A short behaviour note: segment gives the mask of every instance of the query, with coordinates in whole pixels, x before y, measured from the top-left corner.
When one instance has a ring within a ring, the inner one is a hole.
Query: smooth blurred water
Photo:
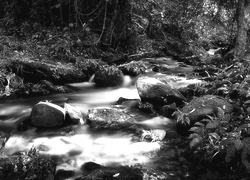
[[[142,164],[147,163],[150,159],[148,154],[160,148],[159,142],[132,142],[132,134],[128,134],[119,131],[110,133],[108,132],[93,133],[87,125],[76,125],[71,127],[73,133],[64,134],[56,133],[52,131],[37,131],[34,129],[21,133],[13,134],[6,144],[5,150],[6,154],[13,154],[22,151],[27,151],[33,147],[37,148],[41,154],[56,158],[58,165],[58,169],[77,170],[84,162],[91,161],[102,164],[116,163],[124,165]],[[59,105],[63,105],[66,100],[72,105],[80,109],[82,112],[87,113],[89,109],[99,107],[109,107],[121,97],[129,99],[139,99],[137,91],[134,85],[136,79],[125,76],[125,82],[121,87],[111,88],[96,88],[93,82],[89,82],[70,84],[76,90],[70,93],[28,98],[21,98],[13,100],[0,101],[0,119],[6,123],[10,124],[24,117],[29,116],[33,105],[41,101],[47,100]],[[137,111],[130,111],[128,105],[120,108],[126,111],[136,119],[140,125],[144,126],[150,129],[165,129],[168,135],[175,134],[175,121],[165,117],[157,117]],[[171,76],[168,82],[175,87],[182,87],[194,82],[189,82],[183,78]],[[162,74],[155,74],[151,77],[156,77],[163,76]]]

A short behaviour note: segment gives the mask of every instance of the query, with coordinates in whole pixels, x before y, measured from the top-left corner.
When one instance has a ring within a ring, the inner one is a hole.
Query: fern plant
[[[216,155],[222,151],[223,151],[223,146],[221,145],[222,135],[225,131],[223,127],[223,121],[220,121],[220,119],[215,117],[207,116],[210,118],[208,119],[204,119],[200,122],[196,122],[194,127],[193,127],[188,131],[192,131],[189,137],[190,141],[190,146],[191,148],[195,148],[195,153],[200,153],[204,154],[203,159],[208,160],[212,160]]]
[[[234,157],[238,156],[241,160],[241,162],[248,171],[250,171],[250,124],[244,124],[239,127],[235,129],[235,130],[229,133],[227,138],[226,138],[222,141],[222,145],[226,147],[227,150],[225,160],[228,164]]]
[[[237,168],[245,167],[247,171],[250,171],[250,124],[246,123],[238,127],[234,127],[233,131],[229,131],[230,121],[226,118],[229,118],[223,114],[223,116],[219,118],[220,117],[214,117],[208,116],[208,118],[204,119],[200,122],[195,123],[195,126],[190,129],[191,133],[189,137],[190,141],[190,146],[194,151],[195,154],[202,157],[202,160],[209,161],[211,162],[217,155],[224,158],[224,162],[220,162],[226,166],[230,164],[234,164],[235,159],[241,167]]]

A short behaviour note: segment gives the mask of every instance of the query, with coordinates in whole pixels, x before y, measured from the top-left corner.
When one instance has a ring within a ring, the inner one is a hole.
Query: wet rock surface
[[[183,104],[183,103],[186,99],[178,90],[172,87],[166,83],[164,83],[159,80],[155,78],[144,76],[140,77],[139,77],[136,82],[136,86],[137,90],[142,102],[148,102],[152,104],[157,106],[161,106],[169,104],[175,103],[179,105]]]
[[[204,95],[206,96],[199,97],[194,99],[189,103],[185,106],[184,106],[182,110],[177,113],[178,120],[177,121],[177,128],[181,129],[183,128],[187,130],[197,122],[208,116],[206,115],[215,116],[221,118],[220,115],[220,108],[225,114],[229,114],[233,112],[233,106],[223,98],[218,96],[210,95]],[[186,117],[188,118],[187,121],[191,121],[187,123],[184,122]]]
[[[77,56],[75,65],[85,74],[86,74],[86,80],[90,80],[89,79],[94,73],[95,75],[95,72],[99,70],[101,66],[106,65],[107,65],[107,64],[99,59],[87,59],[82,57],[78,57]]]
[[[136,130],[137,128],[136,124],[135,126],[136,121],[133,118],[133,117],[122,111],[117,109],[111,108],[101,108],[97,109],[93,109],[89,110],[89,115],[88,113],[87,121],[91,128],[97,130],[111,129],[114,130]]]
[[[94,81],[98,87],[109,87],[121,85],[123,82],[124,76],[121,70],[120,70],[114,66],[109,66],[111,67],[101,67],[95,74]]]
[[[65,114],[65,110],[61,107],[55,104],[54,104],[47,102],[39,102],[38,104],[34,105],[30,117],[30,123],[32,126],[44,128],[60,127],[61,126],[64,124]]]
[[[223,98],[218,96],[210,95],[207,95],[200,97],[193,100],[187,105],[183,107],[183,113],[187,114],[187,115],[191,122],[194,122],[203,118],[207,115],[214,115],[218,116],[218,107],[222,109],[224,112],[225,113],[231,113],[233,110],[233,106]]]
[[[67,83],[80,82],[84,80],[85,78],[85,74],[81,71],[72,66],[64,64],[58,63],[57,64],[50,62],[45,62],[47,63],[35,61],[30,59],[31,60],[13,60],[11,70],[19,76],[23,78],[25,82],[32,82],[36,83],[40,81],[41,80],[48,80],[56,84],[62,84]]]
[[[149,64],[149,63],[144,62],[140,61],[136,62],[138,61],[131,61],[131,62],[124,64],[120,65],[119,68],[123,73],[124,75],[137,76],[144,73],[148,68]]]

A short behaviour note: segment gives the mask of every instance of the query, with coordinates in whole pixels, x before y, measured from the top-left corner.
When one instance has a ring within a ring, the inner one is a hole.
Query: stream
[[[77,172],[82,164],[86,162],[91,161],[104,165],[108,165],[113,163],[121,165],[131,165],[140,164],[145,165],[150,163],[149,154],[161,148],[159,142],[132,142],[132,134],[121,132],[110,132],[106,131],[100,132],[92,132],[90,128],[86,125],[74,125],[70,127],[72,132],[65,133],[55,130],[36,131],[36,129],[28,130],[24,132],[13,134],[6,144],[5,149],[5,153],[9,155],[24,151],[29,151],[32,147],[36,147],[41,155],[52,157],[56,160],[57,165],[57,169],[72,170]],[[50,95],[46,96],[27,98],[19,98],[12,100],[2,100],[0,104],[0,119],[8,123],[12,123],[22,118],[29,116],[32,110],[32,106],[41,101],[47,100],[62,106],[67,99],[68,103],[78,108],[83,112],[87,113],[89,109],[101,107],[110,107],[121,97],[129,99],[140,99],[135,86],[136,78],[131,78],[125,75],[123,86],[112,88],[96,88],[93,82],[89,82],[69,84],[75,91],[71,93]],[[139,124],[148,128],[155,129],[162,129],[166,130],[168,139],[178,137],[178,135],[175,130],[175,120],[164,117],[158,117],[138,111],[132,110],[129,103],[124,105],[115,106],[115,108],[123,109],[135,118]],[[199,83],[199,80],[188,80],[185,78],[176,76],[157,73],[150,73],[147,75],[153,77],[168,76],[169,84],[177,88],[183,87],[193,83]]]

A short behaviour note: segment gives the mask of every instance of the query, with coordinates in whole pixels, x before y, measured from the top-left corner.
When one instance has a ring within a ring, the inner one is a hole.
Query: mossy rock
[[[124,76],[122,72],[122,71],[117,68],[113,66],[109,66],[111,67],[101,67],[95,74],[94,81],[98,87],[113,87],[118,86],[123,84]]]
[[[97,130],[123,130],[127,131],[134,130],[136,131],[137,130],[137,126],[135,124],[136,121],[129,115],[126,113],[120,110],[111,108],[96,108],[98,109],[93,109],[89,110],[88,116],[87,118],[87,122],[90,126],[92,129]]]
[[[183,107],[182,112],[189,115],[187,115],[191,122],[199,120],[205,117],[207,116],[205,115],[213,115],[218,116],[218,108],[221,108],[224,112],[225,113],[231,113],[233,110],[233,106],[223,98],[218,96],[210,95],[205,95],[205,96],[193,99],[189,104]]]
[[[200,121],[203,119],[208,118],[208,115],[214,117],[218,117],[222,119],[223,119],[221,110],[222,112],[223,110],[223,117],[225,113],[226,114],[229,114],[233,112],[233,105],[232,105],[223,98],[218,96],[210,95],[205,95],[205,96],[193,99],[190,103],[183,107],[182,111],[180,111],[174,114],[177,114],[177,131],[182,133],[186,133],[195,123]]]
[[[139,62],[133,61],[128,63],[127,63],[119,66],[119,68],[125,75],[136,76],[137,76],[143,73],[147,70],[147,66],[150,66],[148,65],[144,62],[140,61]]]

